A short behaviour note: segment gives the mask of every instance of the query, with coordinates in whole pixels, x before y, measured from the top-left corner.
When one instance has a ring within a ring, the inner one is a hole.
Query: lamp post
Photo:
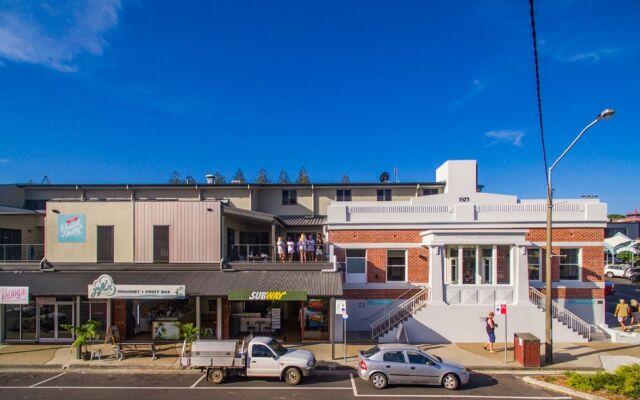
[[[584,134],[589,129],[599,121],[609,119],[615,114],[615,110],[608,108],[600,113],[594,120],[585,127],[548,169],[547,178],[547,196],[546,219],[546,247],[545,264],[546,266],[545,277],[545,362],[549,364],[553,363],[553,353],[552,322],[553,318],[552,311],[552,218],[553,199],[552,176],[553,170],[556,166]]]

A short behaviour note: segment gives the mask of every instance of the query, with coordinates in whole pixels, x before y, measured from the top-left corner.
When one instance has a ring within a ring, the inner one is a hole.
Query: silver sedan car
[[[401,344],[380,344],[360,353],[357,367],[360,378],[369,381],[376,389],[383,389],[389,384],[416,384],[441,385],[450,390],[455,390],[461,385],[467,384],[469,380],[469,372],[462,366],[444,362],[439,357],[425,353],[416,346]]]

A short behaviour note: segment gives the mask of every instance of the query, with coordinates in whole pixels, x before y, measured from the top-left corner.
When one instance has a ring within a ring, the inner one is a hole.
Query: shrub
[[[634,365],[621,366],[613,373],[600,372],[592,375],[583,375],[572,372],[566,373],[567,383],[571,388],[587,392],[593,392],[603,390],[613,393],[627,396],[635,399],[640,398],[640,364],[632,364]]]

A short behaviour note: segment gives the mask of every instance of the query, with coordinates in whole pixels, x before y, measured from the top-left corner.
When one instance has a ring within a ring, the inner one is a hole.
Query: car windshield
[[[369,358],[374,355],[380,351],[380,348],[377,346],[375,346],[373,347],[362,352],[362,353],[365,358]]]
[[[270,348],[279,356],[283,356],[287,353],[287,349],[282,346],[278,341],[274,339],[269,344]]]

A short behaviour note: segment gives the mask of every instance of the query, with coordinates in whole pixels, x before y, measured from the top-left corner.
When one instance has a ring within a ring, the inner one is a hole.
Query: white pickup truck
[[[183,346],[181,358],[181,367],[199,369],[206,373],[206,380],[213,384],[221,384],[227,376],[276,377],[292,385],[298,385],[304,377],[311,375],[316,365],[314,353],[304,350],[285,349],[276,339],[260,336],[256,337],[248,336],[242,342],[230,340],[197,340],[192,343],[190,351],[185,341]]]

